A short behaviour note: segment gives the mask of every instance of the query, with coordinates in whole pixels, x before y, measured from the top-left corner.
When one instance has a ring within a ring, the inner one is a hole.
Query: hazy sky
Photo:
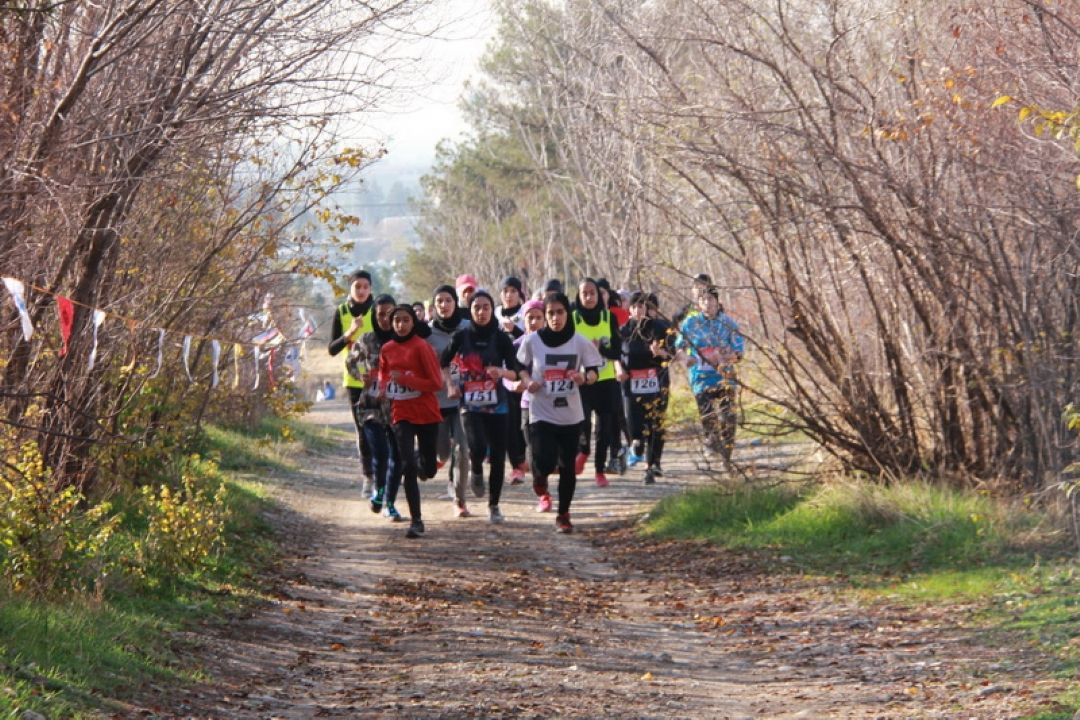
[[[432,18],[441,26],[434,37],[421,39],[399,49],[417,60],[405,84],[411,88],[382,113],[367,113],[361,122],[370,129],[362,132],[382,139],[390,152],[381,165],[388,166],[426,164],[433,158],[435,146],[442,138],[457,137],[467,128],[457,106],[465,82],[476,73],[478,61],[494,32],[494,23],[486,0],[443,0],[432,12],[439,15]]]

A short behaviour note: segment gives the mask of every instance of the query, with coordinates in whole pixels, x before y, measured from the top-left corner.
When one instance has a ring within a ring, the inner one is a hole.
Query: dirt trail
[[[530,485],[507,486],[501,506],[508,522],[490,526],[481,500],[475,503],[476,518],[454,519],[445,492],[445,470],[422,486],[427,536],[407,541],[404,527],[371,513],[360,496],[354,452],[344,446],[337,454],[307,458],[305,470],[277,484],[277,495],[288,511],[279,519],[298,554],[286,572],[279,601],[219,633],[196,637],[208,683],[158,696],[140,716],[251,718],[504,718],[1015,717],[1056,687],[1031,681],[1033,661],[1016,652],[1005,656],[965,628],[958,608],[928,609],[917,616],[895,608],[861,609],[818,582],[763,572],[760,559],[727,555],[701,545],[646,542],[635,537],[631,525],[657,498],[700,480],[689,452],[672,447],[664,465],[669,477],[655,486],[642,486],[640,470],[632,470],[603,490],[592,485],[588,467],[571,511],[577,532],[567,537],[554,533],[552,514],[536,514]],[[319,404],[309,419],[316,424],[351,427],[344,403]],[[742,456],[765,449],[740,447]]]

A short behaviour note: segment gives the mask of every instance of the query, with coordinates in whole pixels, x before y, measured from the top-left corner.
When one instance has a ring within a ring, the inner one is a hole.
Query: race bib
[[[710,364],[714,366],[721,366],[721,350],[716,347],[705,347],[700,349],[700,353],[703,359],[704,359]]]
[[[463,400],[464,404],[471,406],[492,406],[497,404],[498,399],[495,381],[491,380],[483,380],[479,381],[468,381],[464,383],[464,389]]]
[[[393,381],[391,381],[387,384],[386,395],[393,400],[405,400],[414,399],[422,395],[419,391],[408,388]]]
[[[553,368],[549,368],[544,370],[544,384],[546,392],[550,395],[558,397],[565,397],[571,395],[575,389],[575,385],[572,379],[570,379],[568,370]]]
[[[660,392],[660,384],[657,370],[655,368],[630,370],[630,387],[631,393],[636,395],[647,394],[655,394]]]

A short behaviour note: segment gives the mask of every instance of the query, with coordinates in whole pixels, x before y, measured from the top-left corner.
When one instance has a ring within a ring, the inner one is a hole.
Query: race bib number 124
[[[574,391],[575,387],[573,380],[568,376],[569,371],[562,369],[549,368],[544,371],[544,383],[547,394],[564,397],[570,395]]]

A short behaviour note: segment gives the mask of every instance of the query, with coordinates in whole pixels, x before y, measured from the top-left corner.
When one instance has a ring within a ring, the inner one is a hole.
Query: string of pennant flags
[[[263,329],[248,341],[231,341],[234,368],[233,387],[238,387],[240,380],[240,359],[243,345],[254,347],[254,390],[259,389],[262,361],[265,357],[269,387],[273,390],[275,353],[281,349],[285,350],[284,362],[293,368],[294,376],[299,376],[301,360],[305,357],[306,341],[315,333],[317,326],[314,320],[306,315],[303,308],[297,308],[302,326],[297,337],[289,338],[274,325],[270,310],[271,295],[266,294],[261,311],[247,317],[251,320],[262,323]],[[13,301],[19,316],[24,341],[30,342],[35,331],[26,302],[26,288],[50,296],[55,300],[61,338],[60,358],[67,354],[74,321],[75,305],[92,310],[92,344],[88,359],[88,370],[93,370],[97,359],[99,330],[109,316],[121,321],[132,331],[144,325],[139,321],[78,303],[62,295],[48,291],[15,278],[0,277]],[[181,346],[184,370],[189,382],[196,383],[190,364],[190,350],[194,340],[210,341],[212,366],[211,387],[216,388],[220,383],[219,370],[223,342],[216,338],[195,334],[184,334]],[[158,333],[156,366],[149,378],[157,377],[162,370],[166,330],[162,328],[152,328]]]

